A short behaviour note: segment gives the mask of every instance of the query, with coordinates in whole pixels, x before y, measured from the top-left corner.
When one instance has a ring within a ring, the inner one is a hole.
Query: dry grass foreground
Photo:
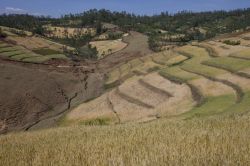
[[[210,118],[185,120],[173,120],[164,119],[139,125],[133,124],[129,124],[110,126],[77,126],[66,128],[59,128],[42,131],[15,134],[11,134],[4,136],[0,136],[0,165],[61,165],[95,165],[99,166],[114,165],[129,165],[133,166],[144,165],[235,165],[250,165],[250,118],[249,114],[241,116],[236,115],[232,116],[219,116]]]

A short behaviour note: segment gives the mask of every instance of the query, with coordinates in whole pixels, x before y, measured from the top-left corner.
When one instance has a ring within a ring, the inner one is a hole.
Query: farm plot
[[[2,46],[0,49],[0,55],[4,57],[6,57],[13,60],[27,62],[37,63],[41,63],[47,61],[51,59],[67,59],[67,57],[65,55],[61,54],[53,54],[45,55],[37,54],[21,46],[15,46],[3,43],[2,44],[1,42]],[[59,53],[57,52],[52,50],[53,52],[50,51],[50,53]],[[46,53],[48,53],[48,50],[45,50]],[[40,52],[44,50],[39,50]]]
[[[12,51],[10,52],[5,52],[1,53],[1,56],[10,57],[22,54],[26,53],[23,51]]]
[[[67,115],[63,120],[63,125],[68,124],[77,123],[90,120],[98,119],[102,119],[107,121],[111,123],[116,123],[119,121],[118,120],[115,114],[112,109],[112,103],[110,103],[108,98],[108,94],[105,94],[93,100],[86,103],[80,105],[74,109],[69,113]]]
[[[125,43],[120,39],[116,40],[112,40],[98,41],[94,41],[90,42],[90,43],[92,47],[96,47],[97,49],[99,58],[101,58],[105,57],[105,56],[121,50],[127,46],[127,44]]]
[[[166,65],[166,62],[173,56],[174,56],[172,52],[168,51],[164,51],[162,52],[156,53],[152,55],[152,61],[156,63],[157,64],[162,65]]]
[[[240,58],[241,59],[250,60],[250,49],[245,49],[241,51],[239,51],[230,55],[230,57]]]
[[[181,55],[177,53],[174,53],[177,55],[175,55],[169,59],[166,63],[167,66],[173,66],[178,65],[182,63],[186,60],[189,59],[185,56]]]
[[[228,87],[221,83],[214,82],[201,76],[191,73],[184,71],[177,67],[174,68],[176,69],[167,68],[163,70],[161,70],[160,74],[164,77],[172,81],[177,82],[182,82],[187,84],[191,88],[193,97],[196,101],[198,105],[198,107],[194,107],[191,111],[188,112],[183,114],[185,118],[204,115],[208,116],[209,115],[213,115],[224,111],[234,104],[235,104],[236,98],[235,92],[229,87]],[[223,101],[224,105],[222,107],[219,103]],[[213,91],[208,91],[208,89],[213,89]]]
[[[182,84],[183,85],[176,84],[165,79],[155,72],[146,76],[135,76],[128,79],[118,87],[106,93],[102,96],[87,103],[85,103],[74,109],[66,117],[66,123],[84,123],[84,121],[88,121],[98,119],[109,119],[111,124],[116,123],[118,118],[119,123],[132,122],[142,122],[149,121],[165,116],[169,116],[178,115],[184,112],[188,111],[194,106],[194,102],[191,97],[192,95],[190,89],[186,85]],[[113,116],[116,115],[116,118]]]
[[[231,71],[232,72],[236,72],[250,67],[250,61],[246,60],[240,59],[229,57],[220,57],[211,59],[205,61],[204,64],[205,64],[216,67]]]
[[[74,48],[51,41],[38,36],[25,37],[15,36],[8,36],[6,40],[13,43],[14,42],[15,44],[23,47],[30,50],[48,49],[49,49],[53,50],[58,51],[61,53],[62,53],[64,48],[67,48],[69,50],[74,50]]]
[[[217,52],[218,56],[228,56],[236,52],[240,51],[244,49],[246,49],[249,47],[238,45],[234,46],[223,44],[225,43],[214,41],[208,41],[210,42],[205,42],[205,44],[209,45],[211,47]]]
[[[109,72],[106,76],[105,87],[108,88],[113,87],[118,84],[119,84],[120,78],[120,72],[119,68],[117,68]]]
[[[215,113],[214,111],[216,110],[216,113],[223,112],[224,111],[236,102],[236,95],[238,91],[235,90],[233,86],[232,88],[230,83],[225,84],[220,80],[213,79],[216,75],[226,73],[226,71],[207,66],[200,64],[205,60],[211,59],[205,49],[190,46],[186,46],[179,49],[182,54],[192,58],[187,61],[182,65],[177,67],[173,67],[167,68],[159,73],[162,75],[173,80],[173,81],[182,82],[190,84],[194,87],[193,90],[198,91],[202,96],[206,102],[199,107],[195,108],[188,114],[192,116],[196,115],[200,111],[206,115]],[[223,108],[218,104],[221,100],[226,102]]]
[[[155,62],[152,61],[152,56],[151,55],[141,58],[137,58],[127,62],[112,70],[107,74],[106,80],[105,87],[112,87],[118,84],[131,77],[134,75],[145,75],[150,72],[157,70],[164,66],[155,63]]]
[[[120,92],[121,93],[131,98],[133,98],[134,101],[139,101],[144,105],[147,107],[152,108],[156,107],[159,104],[163,102],[169,98],[171,96],[164,94],[166,93],[159,93],[153,89],[148,88],[146,84],[140,81],[140,77],[137,79],[133,79],[133,78],[128,80],[124,83],[118,87],[118,88]]]
[[[224,84],[229,86],[234,89],[236,95],[237,95],[237,99],[235,104],[230,106],[230,103],[233,103],[233,99],[235,95],[229,94],[222,95],[220,96],[216,96],[212,98],[208,97],[206,102],[203,107],[211,102],[215,100],[221,100],[221,103],[224,103],[230,107],[226,108],[225,108],[223,112],[232,112],[232,108],[234,108],[235,112],[238,112],[249,111],[249,84],[250,82],[249,77],[243,76],[243,78],[241,74],[238,74],[238,71],[244,68],[249,68],[249,61],[245,60],[227,57],[220,57],[216,58],[212,58],[207,60],[204,64],[215,67],[213,68],[202,65],[201,66],[197,65],[196,66],[194,62],[192,69],[190,66],[186,66],[186,62],[181,68],[194,73],[198,73],[198,74],[209,78],[210,80],[220,82]],[[216,71],[217,70],[218,71],[216,75],[214,75],[214,72],[210,72],[213,70]],[[205,70],[203,69],[207,69],[212,70],[209,72],[203,71]],[[194,113],[198,110],[202,109],[200,108],[196,108],[198,109],[193,112]],[[211,104],[211,107],[217,103],[216,101],[215,104]],[[193,61],[189,60],[187,64]],[[198,69],[202,67],[203,67],[202,70]],[[192,57],[196,59],[197,56]],[[228,71],[234,72],[233,73],[233,74],[229,72]],[[227,90],[223,90],[224,93]],[[228,103],[228,101],[232,101],[232,102]],[[219,108],[215,110],[220,110],[220,108]],[[202,111],[205,112],[210,112],[208,111]],[[224,69],[226,70],[221,70]],[[210,107],[209,105],[208,108]]]
[[[45,62],[52,59],[67,59],[67,57],[65,55],[61,54],[56,54],[52,55],[40,56],[36,56],[28,57],[21,60],[25,62],[41,63]]]
[[[22,33],[28,36],[32,36],[32,32],[22,30],[14,28],[7,27],[3,26],[0,26],[0,27],[3,31],[8,32],[8,34],[12,35],[10,36],[15,36],[18,34],[21,34]],[[15,33],[13,33],[14,31]],[[15,34],[16,32],[17,34]]]
[[[172,95],[169,98],[156,107],[156,111],[159,117],[169,116],[181,114],[188,111],[192,109],[192,108],[195,104],[195,102],[192,98],[192,94],[190,89],[187,85],[183,84],[177,84],[172,82],[168,80],[156,73],[153,73],[148,75],[143,78],[143,81],[150,85],[158,88],[158,91],[162,91],[162,93],[167,92]]]
[[[138,104],[138,101],[136,102],[120,93],[117,89],[115,89],[111,91],[109,95],[110,102],[112,103],[113,107],[113,108],[116,112],[119,118],[121,123],[128,122],[140,122],[152,120],[157,118],[157,115],[154,109],[146,107],[142,104]]]
[[[45,28],[49,31],[51,32],[46,35],[49,37],[53,37],[64,38],[68,37],[70,38],[79,36],[89,34],[93,36],[97,33],[96,32],[95,28],[77,28],[63,27],[53,26],[47,25],[43,27]]]

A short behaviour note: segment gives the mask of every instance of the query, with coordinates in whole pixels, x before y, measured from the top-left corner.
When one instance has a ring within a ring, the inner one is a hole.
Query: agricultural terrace
[[[237,74],[237,71],[249,68],[248,60],[246,60],[230,57],[216,57],[212,56],[206,47],[188,45],[176,49],[172,51],[165,51],[129,61],[121,65],[107,74],[105,88],[114,88],[109,92],[105,93],[102,98],[109,107],[109,113],[105,118],[111,124],[129,122],[142,122],[149,121],[163,117],[176,116],[184,118],[203,117],[234,112],[232,108],[241,112],[245,112],[249,106],[249,99],[250,81],[247,77]],[[80,106],[74,110],[67,116],[65,121],[70,120],[73,124],[75,117],[82,117],[84,122],[85,113],[81,111],[81,107],[89,107],[85,105]],[[99,107],[91,108],[95,110],[88,120],[95,119],[103,119],[96,112],[101,111]],[[181,99],[184,103],[177,109],[175,105]],[[186,90],[181,98],[177,89]],[[97,105],[99,98],[91,101],[91,105]],[[81,116],[74,116],[75,112],[81,112]],[[77,123],[82,123],[81,120],[78,119]],[[118,117],[114,120],[112,120],[114,116]],[[183,89],[177,86],[184,86]],[[176,99],[177,95],[180,98]],[[112,116],[109,115],[113,112]]]
[[[17,61],[27,62],[36,63],[43,63],[49,60],[54,59],[67,59],[67,57],[59,52],[55,51],[56,50],[44,49],[40,49],[35,51],[31,51],[21,46],[17,46],[9,44],[6,43],[1,41],[0,44],[0,56],[6,58]]]
[[[128,45],[121,40],[122,39],[118,39],[116,40],[110,40],[98,41],[94,41],[90,42],[90,43],[92,47],[96,47],[98,52],[98,57],[101,58],[105,57],[107,55],[114,53],[123,49]]]
[[[90,36],[95,36],[96,34],[96,29],[94,28],[75,28],[63,27],[59,27],[47,25],[48,26],[44,26],[44,28],[50,33],[47,33],[47,37],[51,37],[64,38],[73,38],[88,34],[92,35]]]

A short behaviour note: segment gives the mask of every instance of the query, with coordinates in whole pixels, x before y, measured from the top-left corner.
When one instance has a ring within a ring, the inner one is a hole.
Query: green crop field
[[[204,100],[206,100],[204,104],[200,106],[195,108],[188,112],[183,114],[184,117],[187,118],[198,117],[202,117],[213,116],[220,113],[224,113],[228,111],[235,104],[235,100],[236,100],[234,95],[225,95],[227,96],[209,97]]]
[[[246,49],[241,51],[240,51],[230,55],[232,57],[245,59],[250,60],[250,49]]]
[[[68,59],[65,55],[55,50],[47,49],[41,49],[33,51],[33,52],[24,48],[20,46],[12,46],[8,44],[4,43],[0,43],[0,56],[7,57],[13,60],[28,62],[35,63],[42,63],[47,61],[51,59]]]
[[[229,70],[233,72],[236,72],[243,69],[248,68],[250,67],[250,61],[242,59],[240,59],[229,57],[220,57],[218,58],[210,59],[205,61],[205,65],[206,64],[220,68],[228,69]]]
[[[44,48],[40,49],[37,49],[33,50],[34,53],[42,55],[50,55],[57,54],[61,54],[61,52],[55,50]]]
[[[51,58],[47,56],[33,56],[26,58],[21,61],[27,62],[38,63],[40,63],[50,60]]]

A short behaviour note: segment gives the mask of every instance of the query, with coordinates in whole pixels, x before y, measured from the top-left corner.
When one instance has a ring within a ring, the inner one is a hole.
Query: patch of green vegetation
[[[98,118],[96,119],[83,121],[78,123],[81,125],[96,126],[109,125],[110,123],[110,119],[106,118]]]
[[[37,57],[38,55],[30,53],[26,53],[17,55],[11,57],[11,59],[16,60],[22,60],[28,58]]]
[[[114,40],[122,38],[122,37],[124,33],[122,32],[107,32],[108,38],[108,40]]]
[[[250,60],[250,49],[246,49],[232,54],[231,53],[230,57],[234,57],[239,58]]]
[[[143,62],[138,59],[134,59],[128,62],[131,64],[132,68],[139,67],[137,66],[143,65]]]
[[[33,50],[33,52],[41,55],[50,55],[57,54],[61,54],[61,52],[56,50],[54,50],[47,48],[40,48],[42,49],[37,49]]]
[[[131,68],[130,64],[128,63],[126,63],[120,66],[120,71],[121,77],[125,76],[126,75],[130,72]]]
[[[4,48],[9,47],[11,46],[5,43],[0,43],[0,48]]]
[[[0,53],[14,51],[16,51],[20,48],[14,47],[6,47],[4,48],[0,48]]]
[[[243,69],[248,68],[250,67],[250,61],[241,59],[238,59],[230,57],[220,57],[211,59],[205,61],[204,64],[210,65],[216,67],[221,68],[234,72],[236,72]]]
[[[229,45],[234,45],[232,46],[236,45],[240,45],[242,43],[238,40],[239,41],[226,40],[224,41],[223,42],[223,43]]]
[[[199,77],[199,76],[196,75],[185,71],[181,69],[177,66],[173,67],[171,67],[162,69],[162,70],[158,73],[164,77],[168,78],[171,77],[176,80],[178,80],[182,82],[187,82],[187,81],[195,79]]]
[[[86,44],[88,45],[83,46],[78,49],[77,50],[78,54],[79,52],[79,57],[91,59],[98,59],[98,52],[95,46],[93,49],[90,44]]]
[[[203,63],[201,62],[206,61],[211,59],[206,49],[197,47],[195,46],[191,46],[193,47],[187,46],[189,47],[183,47],[182,51],[181,52],[182,55],[186,55],[188,57],[192,57],[181,66],[182,68],[187,70],[197,72],[195,73],[200,73],[204,75],[210,76],[214,76],[219,74],[223,74],[224,72],[225,71],[216,68],[204,65],[201,64]]]
[[[188,119],[194,117],[204,117],[218,114],[224,112],[229,111],[227,110],[233,106],[234,106],[235,100],[235,96],[233,95],[223,95],[225,96],[211,97],[206,98],[206,102],[202,105],[200,107],[196,107],[194,108],[190,111],[183,114],[181,115]]]
[[[148,73],[160,70],[160,67],[158,66],[153,66],[155,67],[148,68],[147,71]]]
[[[245,113],[250,111],[250,91],[249,91],[245,92],[245,93],[243,97],[243,100],[241,102],[234,105],[230,107],[227,111],[227,112],[232,113]]]
[[[6,38],[8,36],[4,31],[3,33],[2,28],[0,28],[0,38]]]
[[[208,66],[195,63],[189,62],[191,63],[186,63],[180,67],[182,68],[189,71],[202,74],[203,75],[204,75],[208,76],[213,77],[217,75],[225,73],[225,71],[212,67]]]
[[[51,58],[47,56],[36,56],[32,57],[29,57],[22,60],[22,61],[27,62],[36,63],[40,63],[50,60]]]
[[[180,65],[186,61],[190,59],[191,58],[188,58],[184,56],[180,55],[177,55],[171,58],[166,62],[167,66],[172,67]]]
[[[52,59],[67,59],[67,57],[63,54],[51,54],[53,55],[49,55],[45,56],[48,57]]]
[[[22,51],[11,51],[9,52],[4,52],[0,54],[3,56],[9,57],[21,54],[25,53]]]
[[[159,53],[157,54],[152,56],[152,61],[157,64],[162,65],[167,65],[168,64],[167,61],[171,58],[163,55],[165,54]]]
[[[105,79],[106,81],[105,86],[106,84],[108,88],[110,84],[111,86],[112,84],[111,88],[112,87],[114,86],[112,85],[116,85],[120,77],[120,73],[118,69],[115,69],[113,70],[107,74]]]

